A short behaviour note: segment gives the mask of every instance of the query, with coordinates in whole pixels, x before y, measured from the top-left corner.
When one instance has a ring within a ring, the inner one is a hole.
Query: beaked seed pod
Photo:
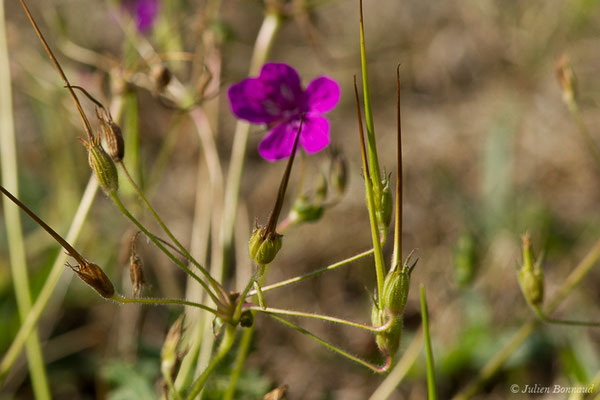
[[[384,280],[382,296],[382,303],[385,311],[387,311],[390,315],[395,316],[402,314],[406,305],[410,286],[410,268],[404,264],[404,266],[396,265],[389,271]]]
[[[275,232],[274,234],[265,234],[265,228],[260,227],[256,227],[251,236],[249,243],[249,251],[251,259],[258,265],[266,265],[272,262],[282,245],[282,235]]]
[[[104,191],[108,194],[116,192],[118,189],[118,176],[116,168],[112,159],[104,150],[96,138],[89,141],[82,140],[88,151],[88,161],[90,166],[94,172],[100,185]]]
[[[83,281],[94,289],[100,295],[105,298],[111,298],[115,292],[113,284],[98,265],[85,261],[85,263],[80,263],[74,266],[67,262],[66,265],[74,271]]]

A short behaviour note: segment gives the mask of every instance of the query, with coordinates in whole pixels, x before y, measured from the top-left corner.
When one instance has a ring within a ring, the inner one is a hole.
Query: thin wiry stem
[[[391,358],[387,356],[384,365],[380,366],[374,365],[339,348],[331,344],[316,336],[307,330],[301,327],[273,314],[268,314],[273,318],[282,323],[292,328],[322,345],[331,350],[357,363],[366,367],[375,372],[380,373],[386,372],[391,367]]]
[[[397,67],[397,165],[396,188],[395,215],[394,243],[393,248],[392,267],[400,264],[402,257],[402,242],[403,220],[403,212],[402,208],[403,204],[403,170],[402,147],[402,141],[400,95],[400,64]]]
[[[111,298],[113,300],[120,303],[135,303],[157,305],[167,305],[172,304],[193,307],[201,309],[209,312],[215,315],[218,315],[216,309],[207,306],[202,304],[185,300],[179,299],[172,299],[150,298],[132,298],[126,297],[118,294],[114,294]]]
[[[430,400],[437,400],[437,393],[435,375],[434,361],[432,348],[429,327],[429,319],[425,293],[425,288],[423,284],[421,284],[420,289],[421,311],[426,354],[427,376],[428,398]]]
[[[584,321],[568,320],[564,320],[554,319],[545,315],[543,311],[539,306],[532,307],[536,313],[541,320],[547,323],[560,325],[581,326],[596,327],[600,327],[600,322]]]
[[[348,264],[359,259],[369,255],[373,253],[373,249],[371,249],[354,256],[330,265],[324,268],[296,277],[292,278],[273,284],[266,286],[261,287],[262,291],[265,292],[299,282],[319,275],[324,273],[335,269]],[[256,294],[254,291],[250,291],[248,295],[252,295]]]
[[[317,319],[345,325],[377,333],[385,331],[391,326],[392,320],[388,320],[384,325],[378,326],[373,326],[362,324],[347,320],[330,316],[312,313],[302,312],[297,311],[280,309],[268,307],[263,308],[259,306],[252,305],[244,307],[246,309],[263,312],[267,314],[273,314],[295,316],[300,317]]]

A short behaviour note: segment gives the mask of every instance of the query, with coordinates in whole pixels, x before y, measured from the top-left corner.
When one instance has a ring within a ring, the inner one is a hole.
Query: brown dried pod
[[[74,266],[67,262],[66,265],[70,268],[86,283],[90,286],[104,298],[111,298],[115,292],[113,284],[98,265],[85,261],[84,263],[80,263]]]
[[[131,253],[129,262],[130,276],[130,280],[132,285],[133,293],[134,297],[138,297],[141,293],[144,286],[145,286],[146,282],[143,269],[143,264],[141,258],[137,256],[135,248],[135,241],[140,232],[139,231],[131,238]]]
[[[113,120],[109,113],[104,110],[100,111],[96,108],[96,114],[100,124],[103,136],[105,140],[107,152],[114,161],[118,162],[122,160],[124,156],[124,142],[121,129]]]

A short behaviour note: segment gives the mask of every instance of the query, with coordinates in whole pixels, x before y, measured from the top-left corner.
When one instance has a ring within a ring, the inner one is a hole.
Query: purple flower
[[[267,124],[271,129],[258,146],[259,154],[268,161],[274,161],[290,156],[301,119],[304,114],[304,121],[299,141],[304,150],[310,154],[320,151],[330,143],[330,122],[322,115],[334,108],[340,97],[340,87],[335,81],[323,75],[310,82],[307,88],[303,89],[297,72],[287,64],[279,63],[267,63],[262,68],[257,78],[248,78],[230,87],[228,93],[232,111],[238,118],[259,124]]]
[[[141,32],[146,32],[152,28],[155,19],[158,13],[158,0],[122,0],[123,7],[131,14],[135,21],[138,29]]]

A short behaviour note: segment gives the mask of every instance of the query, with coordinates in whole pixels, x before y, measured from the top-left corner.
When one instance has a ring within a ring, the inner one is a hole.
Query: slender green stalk
[[[436,385],[434,361],[429,328],[428,308],[427,307],[425,292],[425,288],[423,284],[421,284],[420,289],[421,311],[426,354],[427,377],[428,397],[429,400],[437,400],[437,392]]]
[[[600,150],[597,144],[590,134],[582,119],[577,102],[574,99],[570,102],[568,102],[568,108],[577,126],[578,130],[584,141],[586,146],[590,152],[595,161],[597,166],[600,167]]]
[[[229,351],[234,343],[236,327],[226,323],[226,329],[222,340],[216,353],[204,371],[194,383],[190,392],[186,400],[193,400],[199,395],[203,388],[206,381],[210,375]]]
[[[397,67],[397,165],[396,188],[395,211],[395,224],[392,263],[392,267],[400,264],[402,257],[402,242],[403,220],[403,212],[402,208],[403,204],[403,171],[402,148],[402,138],[400,106],[400,64]]]
[[[482,368],[477,377],[457,394],[453,398],[453,400],[465,400],[469,399],[479,392],[484,385],[496,374],[508,358],[529,336],[534,330],[538,323],[536,320],[530,320],[522,325],[519,330],[503,348]],[[585,277],[600,258],[600,238],[569,275],[552,298],[543,309],[545,315],[552,313],[582,279]]]
[[[0,387],[3,382],[28,338],[35,327],[42,313],[48,304],[64,270],[64,264],[67,257],[66,253],[60,252],[57,257],[39,294],[29,313],[22,323],[12,343],[2,359],[0,363]],[[92,176],[89,181],[81,200],[66,237],[66,241],[70,243],[75,243],[95,197],[98,187],[96,179]]]
[[[262,291],[265,292],[299,282],[319,275],[324,273],[335,269],[367,256],[373,254],[373,249],[371,249],[354,256],[330,265],[326,267],[303,275],[285,280],[277,283],[266,286],[261,287]],[[248,295],[252,295],[256,294],[255,291],[250,291]]]
[[[363,366],[364,366],[377,373],[382,373],[387,371],[391,365],[391,358],[387,357],[384,365],[380,366],[374,365],[339,348],[321,339],[305,329],[273,314],[268,314],[273,318],[321,344],[328,349],[337,353]]]
[[[373,326],[362,324],[339,318],[318,314],[273,308],[269,307],[263,308],[259,306],[249,306],[244,308],[246,309],[263,312],[267,314],[285,315],[309,318],[318,319],[349,326],[377,333],[378,332],[382,332],[388,329],[392,323],[391,319],[381,326]]]
[[[6,38],[4,1],[0,6],[0,151],[2,174],[2,182],[11,192],[18,194],[18,172],[17,153],[14,128],[8,49]],[[31,309],[32,303],[24,241],[19,212],[19,208],[5,198],[3,203],[10,260],[10,266],[21,324],[25,320]],[[50,399],[51,397],[45,366],[38,334],[34,332],[26,339],[26,348],[32,384],[36,399]]]
[[[152,234],[128,211],[122,203],[118,195],[115,192],[108,194],[111,199],[125,216],[131,220],[155,245],[177,265],[189,275],[192,277],[204,288],[211,298],[216,304],[220,304],[219,300],[204,281],[192,271],[182,262],[178,259]]]
[[[229,376],[229,384],[226,391],[223,396],[223,400],[233,400],[239,379],[244,366],[245,361],[249,352],[255,328],[255,324],[253,326],[245,329],[240,340],[236,357],[233,367]]]
[[[554,319],[549,317],[545,315],[543,311],[539,306],[532,307],[536,313],[541,320],[547,323],[561,325],[579,326],[596,327],[600,327],[600,322],[581,321],[571,320],[564,320]]]
[[[366,55],[364,30],[363,15],[363,9],[362,0],[359,1],[360,12],[360,18],[359,22],[360,30],[360,40],[361,62],[362,79],[365,110],[365,116],[367,133],[367,137],[370,171],[371,169],[373,188],[379,201],[379,195],[381,192],[381,184],[382,184],[379,166],[374,129],[374,124],[371,105]]]
[[[217,316],[217,310],[215,309],[199,303],[178,299],[147,298],[131,298],[127,297],[117,294],[110,298],[117,302],[126,304],[127,303],[138,303],[143,304],[162,305],[166,305],[173,304],[198,308],[209,312]]]
[[[356,105],[360,139],[361,145],[362,161],[364,173],[365,188],[371,231],[373,245],[377,283],[378,303],[379,309],[383,309],[382,296],[385,271],[385,267],[383,259],[382,249],[379,234],[379,226],[376,214],[376,208],[374,196],[374,191],[372,179],[369,168],[367,165],[367,157],[365,147],[364,135],[357,84],[355,76],[354,84]]]

